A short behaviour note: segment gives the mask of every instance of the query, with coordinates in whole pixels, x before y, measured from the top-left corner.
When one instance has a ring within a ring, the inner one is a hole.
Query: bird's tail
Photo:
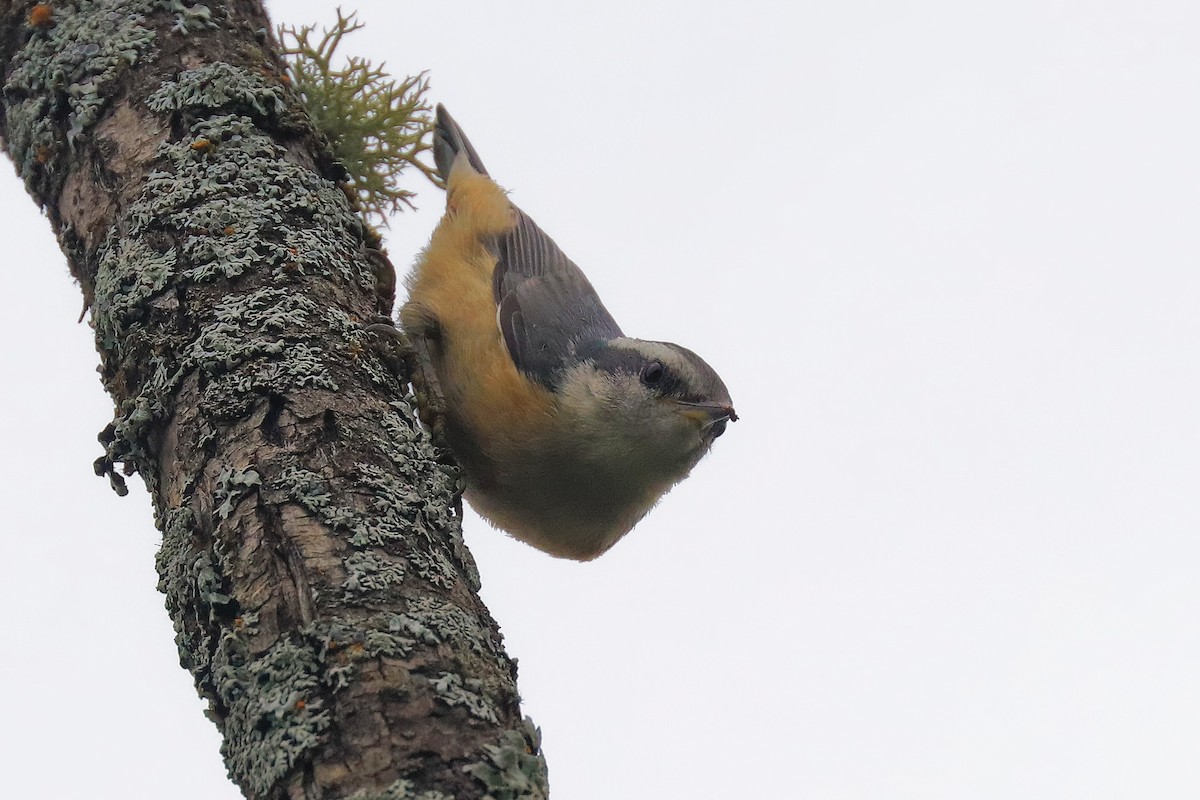
[[[452,118],[443,105],[438,104],[436,108],[436,122],[433,147],[434,158],[438,173],[444,181],[448,181],[454,163],[461,154],[475,171],[483,175],[489,175],[477,153],[456,121]]]

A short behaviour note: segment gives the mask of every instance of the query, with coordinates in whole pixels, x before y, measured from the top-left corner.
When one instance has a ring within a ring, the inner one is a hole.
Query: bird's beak
[[[728,421],[737,421],[738,417],[732,405],[715,402],[699,402],[675,401],[679,414],[700,424],[703,430],[713,429],[714,436],[718,436],[724,431],[725,425]]]

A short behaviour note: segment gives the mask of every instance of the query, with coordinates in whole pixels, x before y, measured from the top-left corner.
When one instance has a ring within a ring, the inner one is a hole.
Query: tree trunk
[[[375,356],[362,322],[392,307],[392,268],[338,186],[339,174],[283,76],[264,10],[256,0],[188,6],[178,0],[77,0],[71,3],[0,2],[0,39],[4,84],[0,136],[33,198],[46,211],[91,310],[103,380],[117,407],[96,469],[124,491],[117,467],[140,473],[152,496],[163,543],[157,566],[180,653],[224,738],[223,753],[231,777],[250,798],[539,798],[548,792],[535,728],[519,714],[514,665],[502,650],[498,628],[477,596],[478,577],[453,510],[454,471],[438,462],[397,377]]]

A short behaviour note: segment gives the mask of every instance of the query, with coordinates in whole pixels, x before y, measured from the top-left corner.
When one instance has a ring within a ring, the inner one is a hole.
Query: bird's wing
[[[577,359],[580,347],[623,336],[621,331],[584,274],[530,218],[515,208],[516,223],[512,230],[498,238],[495,244],[496,264],[493,277],[498,323],[509,353],[517,367],[534,380],[552,389],[563,370]]]

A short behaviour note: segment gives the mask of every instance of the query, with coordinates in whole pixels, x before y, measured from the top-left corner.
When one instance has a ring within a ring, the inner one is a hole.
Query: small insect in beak
[[[699,423],[703,431],[707,432],[715,439],[724,433],[728,421],[738,421],[738,417],[732,405],[710,402],[698,402],[676,401],[679,413],[686,417]]]

